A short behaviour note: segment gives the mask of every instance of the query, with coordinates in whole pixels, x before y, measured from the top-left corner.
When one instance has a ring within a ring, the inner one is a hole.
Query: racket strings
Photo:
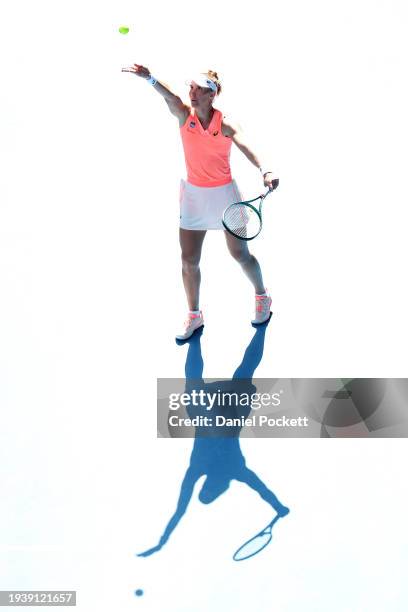
[[[224,222],[230,231],[239,237],[248,239],[256,236],[259,232],[261,228],[261,220],[259,214],[251,207],[243,203],[231,205],[224,213]]]

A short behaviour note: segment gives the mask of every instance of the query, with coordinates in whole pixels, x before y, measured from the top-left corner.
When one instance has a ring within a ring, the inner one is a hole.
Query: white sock
[[[192,311],[191,309],[189,312],[191,313],[189,314],[198,315],[200,314],[200,310]]]
[[[267,292],[260,294],[255,294],[260,297],[268,296]]]

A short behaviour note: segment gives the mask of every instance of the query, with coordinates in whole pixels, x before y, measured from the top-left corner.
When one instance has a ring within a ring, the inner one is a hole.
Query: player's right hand
[[[133,66],[122,68],[122,72],[129,72],[146,79],[150,77],[150,73],[149,69],[143,66],[136,64],[133,65]]]
[[[163,547],[160,545],[158,545],[141,553],[138,553],[137,556],[142,557],[146,557],[151,555],[160,550]]]

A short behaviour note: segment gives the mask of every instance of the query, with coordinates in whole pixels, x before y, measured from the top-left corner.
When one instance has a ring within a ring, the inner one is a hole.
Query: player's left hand
[[[274,176],[270,171],[269,173],[265,174],[264,179],[264,186],[269,187],[269,189],[273,190],[277,188],[279,184],[279,179],[275,177]]]

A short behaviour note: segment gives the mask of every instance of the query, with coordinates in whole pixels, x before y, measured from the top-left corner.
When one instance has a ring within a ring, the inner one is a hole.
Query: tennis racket
[[[279,179],[272,180],[272,188],[269,188],[267,192],[252,200],[234,203],[229,206],[224,210],[222,222],[227,231],[239,239],[248,241],[254,239],[260,232],[262,228],[262,207],[265,197],[272,191],[278,187]]]
[[[233,555],[233,560],[240,561],[247,559],[261,552],[270,542],[272,538],[272,527],[281,516],[278,514],[264,529],[242,545]]]

